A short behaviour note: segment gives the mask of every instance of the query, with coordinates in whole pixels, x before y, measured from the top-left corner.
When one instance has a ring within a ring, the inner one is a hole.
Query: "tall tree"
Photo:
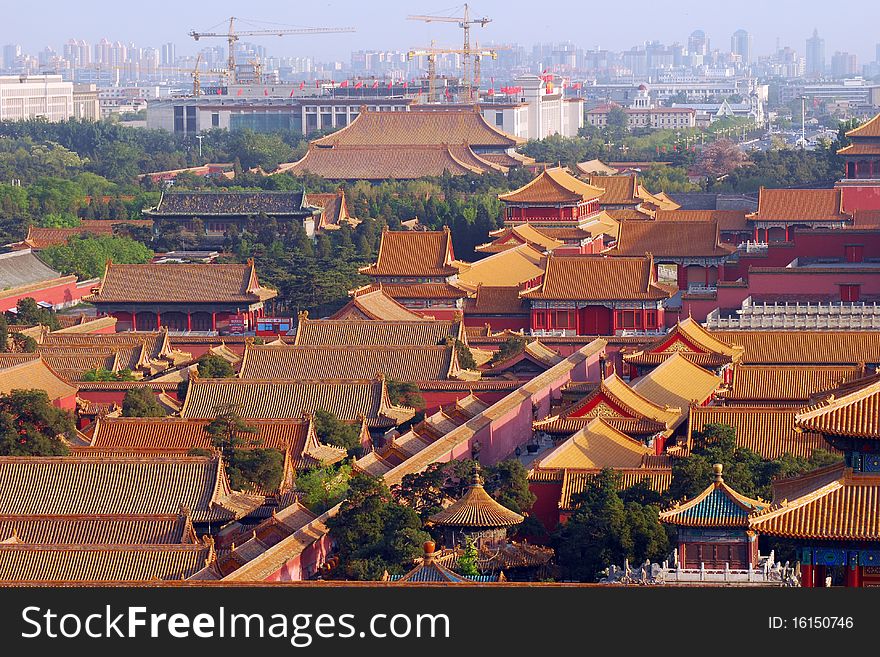
[[[56,456],[68,454],[69,450],[63,438],[74,434],[74,421],[70,414],[52,405],[45,391],[39,390],[14,390],[7,394],[0,396],[0,456]]]
[[[350,481],[348,495],[336,516],[328,520],[327,524],[337,545],[340,559],[339,574],[346,579],[361,580],[379,580],[386,571],[391,574],[402,574],[412,566],[413,559],[421,553],[421,546],[431,538],[422,530],[419,516],[414,510],[395,501],[387,487],[381,479],[358,473]]]
[[[147,386],[128,389],[123,399],[122,412],[123,417],[164,417],[167,413],[165,408],[158,401],[152,390]]]

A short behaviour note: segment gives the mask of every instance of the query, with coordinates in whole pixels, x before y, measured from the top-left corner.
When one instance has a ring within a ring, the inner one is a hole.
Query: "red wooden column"
[[[212,312],[211,315],[211,328],[212,330],[216,330],[216,312]]]
[[[809,564],[801,564],[801,587],[814,587],[814,579],[813,566]]]
[[[191,331],[192,329],[192,315],[191,313],[187,313],[187,331]]]
[[[161,317],[160,312],[156,311],[156,325],[157,329],[161,328]]]
[[[846,587],[861,587],[861,568],[855,559],[850,554],[850,562],[847,566],[846,577]]]
[[[759,241],[759,228],[756,226],[754,229],[754,241],[757,242]]]
[[[136,310],[131,312],[132,331],[137,331],[137,314]]]
[[[824,588],[826,583],[827,571],[827,566],[818,565],[814,567],[814,587]]]

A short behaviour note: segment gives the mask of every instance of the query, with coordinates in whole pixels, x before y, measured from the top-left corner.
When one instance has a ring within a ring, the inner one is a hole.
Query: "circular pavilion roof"
[[[442,526],[481,528],[496,528],[512,526],[520,523],[524,520],[523,516],[508,509],[494,500],[485,490],[480,483],[473,483],[461,498],[445,509],[430,517],[429,521],[435,525]]]

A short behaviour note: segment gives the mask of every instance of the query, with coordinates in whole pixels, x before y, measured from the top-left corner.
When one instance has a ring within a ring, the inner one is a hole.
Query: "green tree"
[[[502,362],[524,351],[527,344],[527,339],[522,336],[511,336],[501,343],[497,351],[492,356],[489,362],[491,364]]]
[[[390,402],[395,405],[404,406],[412,408],[421,409],[425,407],[425,401],[417,385],[411,382],[402,382],[389,379],[386,384]]]
[[[352,452],[360,448],[360,431],[358,426],[346,423],[340,420],[331,412],[321,409],[316,411],[313,420],[317,436],[321,442],[339,447]]]
[[[85,372],[82,376],[82,381],[134,381],[135,377],[130,369],[123,369],[115,372],[102,367]]]
[[[60,456],[70,453],[63,437],[72,437],[75,429],[73,418],[71,414],[52,405],[46,392],[41,390],[14,390],[7,394],[0,396],[0,456]]]
[[[624,503],[619,493],[620,475],[607,467],[601,471],[575,499],[577,508],[567,523],[557,528],[551,539],[563,578],[589,582],[596,581],[607,567],[613,564],[621,564],[627,559],[635,563],[663,559],[669,548],[666,533],[657,520],[657,508],[633,502]]]
[[[466,537],[466,543],[463,552],[456,561],[456,571],[463,576],[479,576],[478,561],[479,554],[475,543],[470,537]]]
[[[413,559],[421,553],[423,544],[431,538],[422,530],[419,516],[414,510],[395,501],[385,484],[381,479],[358,473],[350,480],[348,496],[342,503],[339,513],[328,520],[327,524],[336,543],[340,560],[338,572],[342,578],[356,580],[379,580],[386,571],[390,574],[402,574],[412,567]]]
[[[447,482],[450,476],[448,463],[434,463],[429,465],[422,471],[404,475],[400,483],[391,488],[392,494],[396,500],[415,510],[423,521],[443,509],[443,503],[449,496],[447,492]]]
[[[247,437],[256,434],[258,430],[241,417],[241,406],[233,403],[218,405],[215,409],[215,419],[204,428],[211,438],[213,446],[220,450],[227,465],[227,472],[231,487],[235,489],[245,489],[251,486],[255,486],[263,490],[278,490],[284,473],[284,455],[278,450],[257,448],[261,440]]]
[[[487,492],[499,503],[513,511],[520,513],[527,512],[534,504],[536,497],[529,489],[527,469],[516,459],[508,459],[484,468],[485,481],[484,486]]]
[[[125,417],[162,417],[167,414],[166,410],[158,401],[156,396],[150,388],[145,386],[130,389],[125,393],[122,406],[122,415]]]
[[[27,297],[19,300],[16,305],[16,322],[28,326],[33,326],[41,324],[55,330],[60,327],[56,315],[53,310],[39,306],[33,298]]]
[[[154,256],[154,252],[141,243],[127,237],[115,236],[95,236],[85,235],[71,237],[66,245],[54,245],[42,250],[41,257],[52,267],[66,274],[75,274],[81,278],[95,278],[103,275],[108,260],[118,264],[142,264],[148,262]]]
[[[296,481],[296,490],[301,493],[304,503],[314,512],[320,514],[340,502],[346,495],[352,474],[351,464],[345,463],[339,466],[329,466],[321,468],[315,468],[297,476]]]
[[[235,373],[233,367],[227,360],[215,354],[210,353],[201,357],[197,362],[197,370],[200,378],[229,378],[233,377]]]
[[[476,362],[470,349],[465,343],[455,338],[454,343],[459,366],[464,369],[473,370],[477,368]]]

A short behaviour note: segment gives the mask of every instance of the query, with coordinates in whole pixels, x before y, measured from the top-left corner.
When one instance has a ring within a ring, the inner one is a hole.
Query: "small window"
[[[220,123],[220,119],[219,114],[218,112],[214,112],[211,117],[211,121],[212,127],[219,127]]]
[[[495,121],[496,126],[503,126],[503,112],[496,112]]]

